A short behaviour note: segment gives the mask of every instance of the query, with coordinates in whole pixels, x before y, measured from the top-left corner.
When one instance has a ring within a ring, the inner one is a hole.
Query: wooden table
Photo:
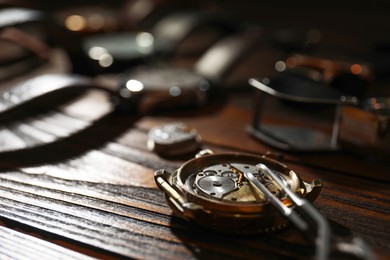
[[[118,115],[111,113],[110,103],[103,93],[91,92],[68,104],[35,116],[15,120],[2,125],[0,131],[0,167],[0,255],[16,258],[68,258],[73,259],[93,257],[110,259],[126,257],[140,259],[262,259],[309,258],[313,256],[314,248],[303,240],[295,228],[291,227],[275,233],[245,236],[219,234],[203,229],[174,217],[166,203],[162,192],[155,185],[153,175],[157,169],[175,170],[185,159],[176,160],[164,159],[147,149],[146,142],[149,129],[160,124],[176,121],[182,121],[197,129],[202,134],[204,147],[218,152],[235,151],[263,154],[268,151],[281,153],[246,134],[245,127],[251,120],[252,95],[248,92],[231,94],[223,104],[211,104],[201,109],[162,113],[143,117]],[[389,165],[363,159],[348,152],[330,153],[284,153],[284,163],[297,172],[306,182],[319,177],[323,182],[323,190],[314,204],[329,220],[336,233],[343,237],[358,235],[370,244],[378,258],[385,259],[390,257]]]

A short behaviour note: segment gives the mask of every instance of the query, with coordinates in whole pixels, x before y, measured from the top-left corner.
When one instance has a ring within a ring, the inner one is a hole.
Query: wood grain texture
[[[90,115],[82,116],[82,110],[76,112],[68,109],[62,109],[7,125],[0,133],[0,139],[12,135],[17,142],[3,142],[0,155],[0,219],[7,225],[21,229],[32,227],[36,233],[50,240],[50,236],[55,236],[54,242],[63,240],[80,247],[89,247],[98,249],[102,258],[126,257],[140,259],[260,259],[310,258],[314,251],[313,246],[304,241],[293,227],[276,233],[247,236],[215,233],[185,222],[173,216],[165,201],[164,194],[154,185],[153,174],[155,170],[162,168],[172,171],[182,163],[185,159],[164,159],[149,151],[146,146],[148,130],[152,127],[166,122],[183,121],[198,129],[203,138],[204,147],[213,149],[217,152],[242,151],[260,154],[273,149],[249,137],[244,128],[250,120],[249,104],[250,98],[243,96],[241,101],[239,96],[224,106],[207,112],[185,111],[148,116],[140,119],[133,116],[120,116],[103,111],[100,119]],[[345,152],[334,154],[285,154],[285,163],[307,181],[318,178],[324,180],[323,192],[314,204],[330,221],[337,234],[347,239],[354,235],[359,235],[369,243],[379,257],[384,259],[390,256],[389,237],[390,224],[388,166],[365,161]],[[91,104],[96,97],[91,97],[92,101],[85,100]],[[16,144],[12,151],[12,144]]]
[[[83,260],[94,259],[84,255],[67,249],[45,241],[40,239],[35,238],[7,228],[0,226],[0,254],[2,259],[38,259],[50,258],[57,259],[78,259]]]

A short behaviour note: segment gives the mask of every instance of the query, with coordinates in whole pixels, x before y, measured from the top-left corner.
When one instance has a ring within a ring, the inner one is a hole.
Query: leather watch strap
[[[44,75],[33,78],[18,84],[0,93],[0,114],[1,118],[9,116],[14,112],[16,112],[24,108],[27,104],[41,101],[46,98],[47,102],[49,98],[51,103],[58,104],[60,100],[65,97],[71,95],[79,94],[86,90],[93,89],[100,90],[109,93],[112,97],[121,98],[116,92],[98,84],[91,79],[87,77],[69,74],[70,75],[62,74],[52,74],[50,75]]]

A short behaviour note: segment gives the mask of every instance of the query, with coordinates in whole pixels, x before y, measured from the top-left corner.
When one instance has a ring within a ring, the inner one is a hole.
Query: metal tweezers
[[[259,181],[251,172],[245,172],[244,174],[247,180],[264,194],[275,208],[283,215],[289,219],[292,224],[308,238],[315,242],[315,258],[319,260],[325,260],[329,259],[332,253],[337,253],[346,256],[350,256],[359,259],[375,259],[368,245],[359,237],[354,237],[351,241],[345,242],[335,242],[335,238],[327,220],[309,201],[297,195],[293,192],[290,189],[276,174],[265,165],[260,163],[256,165],[259,170],[270,177],[277,186],[288,196],[295,207],[289,207],[284,204],[266,188],[264,184]]]

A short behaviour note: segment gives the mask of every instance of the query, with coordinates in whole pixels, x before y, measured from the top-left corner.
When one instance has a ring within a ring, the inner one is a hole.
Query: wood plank
[[[180,120],[198,128],[204,139],[204,146],[218,152],[231,151],[242,151],[262,154],[270,148],[252,139],[242,128],[249,119],[247,107],[227,106],[212,113],[189,116],[188,111],[180,112],[175,116],[161,114],[141,118],[109,114],[100,119],[78,116],[56,111],[28,119],[28,125],[35,133],[11,124],[7,128],[28,146],[36,146],[23,150],[0,152],[2,168],[0,176],[0,215],[3,220],[36,228],[42,235],[54,234],[79,246],[87,245],[101,249],[110,254],[138,258],[181,259],[213,258],[217,259],[236,258],[256,259],[263,258],[283,259],[287,257],[310,257],[313,253],[313,247],[305,243],[294,228],[271,234],[252,236],[241,236],[221,234],[202,229],[173,217],[161,191],[156,188],[153,178],[153,171],[162,168],[172,171],[182,163],[182,159],[172,160],[161,158],[146,148],[147,134],[151,127],[164,123]],[[331,222],[333,228],[340,234],[349,237],[351,233],[365,238],[380,257],[390,256],[389,239],[389,191],[386,179],[387,167],[358,161],[355,157],[342,153],[326,155],[322,154],[306,155],[286,154],[284,162],[301,175],[305,181],[320,177],[324,182],[324,188],[315,205]],[[363,172],[368,169],[381,169],[376,177]],[[228,126],[228,131],[221,126]],[[50,141],[47,136],[54,137]]]
[[[155,236],[180,243],[171,232],[181,231],[190,237],[197,228],[170,218],[170,212],[165,203],[162,194],[159,190],[116,185],[64,180],[43,175],[32,175],[23,173],[12,172],[2,175],[0,192],[2,199],[2,216],[48,231],[112,251],[127,255],[125,248],[120,250],[115,246],[105,247],[84,237],[92,231],[85,230],[84,221],[88,220],[88,227],[98,230],[102,226],[124,228],[140,234]],[[350,206],[351,200],[345,195],[340,197],[322,193],[319,200],[315,203],[321,211],[345,231],[349,227],[358,235],[363,234],[374,248],[381,247],[382,253],[387,254],[389,249],[385,241],[388,236],[385,221],[381,227],[376,224],[386,219],[388,211],[386,204],[377,206],[376,210],[383,214],[366,214],[374,211],[369,201],[361,201],[357,210]],[[249,240],[265,250],[266,245],[258,245],[256,236]],[[67,231],[56,229],[57,222],[61,223]],[[204,231],[209,237],[215,234]],[[335,204],[340,210],[334,211]],[[119,239],[110,234],[110,238]],[[13,215],[16,210],[20,215]],[[43,222],[35,222],[41,218]],[[230,245],[236,241],[229,241]],[[234,240],[234,236],[228,238]],[[310,248],[305,250],[311,252]],[[68,234],[70,229],[72,233]]]
[[[157,215],[153,213],[151,218],[145,217],[145,211],[141,220],[135,216],[141,212],[137,208],[133,213],[131,207],[122,207],[122,212],[115,211],[121,208],[116,205],[114,210],[103,203],[96,203],[101,210],[94,209],[93,205],[82,206],[86,199],[78,200],[74,198],[71,202],[65,202],[63,197],[59,200],[50,197],[38,195],[36,190],[33,195],[20,190],[16,186],[11,189],[1,187],[0,191],[1,197],[1,212],[2,217],[23,223],[56,234],[130,257],[141,258],[157,257],[163,259],[181,259],[185,257],[195,259],[191,252],[186,246],[181,244],[185,240],[197,246],[200,253],[207,257],[222,257],[242,256],[242,249],[248,257],[255,258],[259,253],[255,247],[241,245],[236,236],[225,236],[200,230],[180,221],[174,221],[167,215]],[[280,253],[276,247],[271,250],[265,250],[262,254],[281,258],[283,254],[289,254],[288,250]],[[265,249],[269,246],[256,243],[256,247]],[[225,248],[228,243],[230,248]],[[295,247],[302,248],[299,244]],[[155,192],[161,193],[157,189]]]
[[[59,246],[40,239],[23,234],[2,226],[0,226],[0,254],[2,259],[44,259],[48,258],[57,259],[78,259],[83,260],[94,259],[77,252]]]

